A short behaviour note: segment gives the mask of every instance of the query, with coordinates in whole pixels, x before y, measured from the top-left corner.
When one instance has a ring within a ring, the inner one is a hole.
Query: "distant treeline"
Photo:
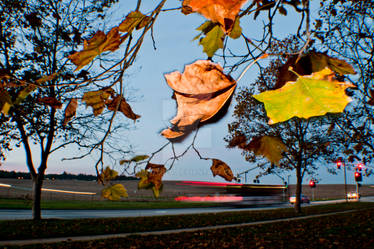
[[[70,180],[74,179],[78,180],[82,180],[91,181],[98,179],[95,175],[77,174],[78,175],[65,172],[61,173],[63,174],[49,174],[45,175],[45,179],[51,179]],[[0,178],[14,178],[31,179],[30,173],[23,172],[7,171],[0,170]],[[127,176],[120,175],[122,176],[118,176],[115,180],[135,180],[138,178]]]

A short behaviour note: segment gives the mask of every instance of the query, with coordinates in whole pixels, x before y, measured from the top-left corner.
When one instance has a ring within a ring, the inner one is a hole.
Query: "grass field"
[[[210,203],[191,203],[172,201],[165,200],[155,201],[90,201],[68,200],[46,200],[41,202],[42,209],[67,210],[82,210],[91,209],[95,210],[122,209],[152,209],[175,208],[183,208],[204,207],[208,207],[217,206],[220,204]],[[0,209],[31,209],[32,204],[31,200],[7,199],[0,199]]]
[[[249,211],[192,215],[125,218],[58,220],[52,219],[35,222],[30,220],[8,221],[0,221],[1,233],[1,240],[55,237],[135,232],[169,230],[188,227],[202,227],[226,224],[235,224],[292,217],[351,210],[356,210],[345,214],[332,214],[328,216],[295,221],[284,221],[266,224],[192,232],[186,232],[174,234],[139,236],[132,236],[125,238],[83,242],[69,242],[50,244],[40,244],[29,246],[22,246],[22,248],[166,248],[362,248],[373,248],[374,238],[374,203],[353,202],[330,205],[312,206],[303,208],[302,214],[296,214],[292,208],[262,211]],[[6,248],[21,248],[7,246]]]

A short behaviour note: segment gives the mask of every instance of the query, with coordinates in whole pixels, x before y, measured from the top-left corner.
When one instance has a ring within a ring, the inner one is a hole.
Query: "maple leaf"
[[[117,109],[122,112],[125,116],[135,121],[137,119],[141,117],[140,115],[135,114],[130,106],[126,101],[125,98],[124,98],[119,95],[117,95],[117,96],[110,100],[108,100],[105,102],[108,109],[108,110],[113,111],[117,110]]]
[[[329,112],[332,113],[338,113],[343,111],[345,107],[351,100],[345,93],[345,89],[349,87],[355,87],[351,84],[346,82],[340,82],[333,79],[334,74],[335,73],[328,68],[325,69],[307,76],[299,76],[296,82],[289,82],[279,89],[267,91],[253,96],[256,99],[264,103],[267,114],[270,119],[268,124],[272,124],[285,121],[293,117],[306,118],[323,115]]]
[[[81,100],[85,102],[87,106],[91,106],[93,108],[93,112],[95,116],[101,114],[105,107],[105,102],[108,98],[114,94],[114,90],[110,88],[105,88],[100,90],[94,91],[85,92]]]
[[[227,164],[222,161],[218,159],[212,159],[212,165],[210,168],[214,176],[218,175],[222,177],[227,181],[231,181],[236,178],[234,177],[231,169]]]
[[[148,24],[151,19],[152,18],[145,15],[138,11],[132,11],[134,12],[130,12],[118,27],[120,32],[126,32],[130,33],[135,29],[140,29],[144,27]]]
[[[78,103],[77,99],[73,98],[75,99],[71,99],[65,109],[64,113],[64,117],[63,126],[64,126],[75,116]]]
[[[106,34],[102,31],[97,31],[93,37],[89,40],[84,40],[84,46],[82,51],[76,52],[68,57],[77,67],[75,70],[76,71],[82,68],[86,65],[90,63],[95,57],[106,51],[114,51],[118,49],[121,44],[124,40],[121,36],[119,32],[119,27],[114,27]]]
[[[224,74],[221,66],[210,61],[206,60],[199,60],[194,63],[185,67],[184,73],[174,72],[164,75],[168,84],[174,91],[175,98],[178,106],[177,115],[170,121],[173,125],[173,127],[163,131],[162,135],[169,139],[184,136],[191,128],[195,128],[198,123],[207,121],[216,115],[232,96],[236,86],[236,82],[231,77]]]
[[[126,188],[121,184],[116,184],[114,185],[113,185],[103,189],[101,193],[101,195],[102,197],[110,200],[114,200],[116,201],[121,199],[121,197],[128,197],[128,194]]]
[[[186,14],[194,12],[198,12],[199,13],[211,21],[220,23],[225,33],[229,33],[233,27],[235,20],[239,13],[241,8],[248,0],[207,0],[203,1],[199,0],[184,0],[182,4],[182,12]]]
[[[138,189],[142,189],[152,187],[152,185],[149,181],[148,178],[149,172],[145,170],[140,170],[142,171],[137,172],[135,176],[138,178],[140,178],[140,181],[138,183]]]
[[[286,151],[287,151],[287,147],[279,137],[265,135],[265,136],[253,138],[249,144],[247,145],[245,149],[250,150],[252,150],[255,154],[256,155],[261,155],[265,157],[272,163],[278,165],[279,161],[283,158],[282,153]]]

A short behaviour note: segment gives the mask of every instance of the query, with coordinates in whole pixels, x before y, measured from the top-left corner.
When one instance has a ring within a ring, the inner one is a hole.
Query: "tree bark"
[[[296,201],[294,206],[296,213],[301,213],[301,207],[300,198],[302,191],[302,183],[301,170],[301,166],[299,165],[297,165],[296,170],[296,176],[297,180],[296,187],[296,191],[295,196],[296,194]]]
[[[38,175],[35,177],[33,177],[33,188],[32,186],[33,193],[32,212],[32,219],[35,220],[40,220],[42,219],[41,214],[41,195],[42,191],[43,179],[45,177]]]

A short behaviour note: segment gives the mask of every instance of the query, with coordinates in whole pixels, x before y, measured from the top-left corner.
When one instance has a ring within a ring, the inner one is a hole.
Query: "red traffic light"
[[[362,181],[362,176],[361,172],[355,172],[354,177],[355,175],[355,181],[357,182]]]
[[[358,163],[357,166],[357,170],[360,171],[364,168],[364,167],[363,163]]]
[[[340,160],[336,162],[337,168],[338,169],[340,169],[341,165],[342,167],[342,162]]]
[[[315,188],[316,187],[316,183],[312,180],[309,181],[309,185],[311,188]]]

